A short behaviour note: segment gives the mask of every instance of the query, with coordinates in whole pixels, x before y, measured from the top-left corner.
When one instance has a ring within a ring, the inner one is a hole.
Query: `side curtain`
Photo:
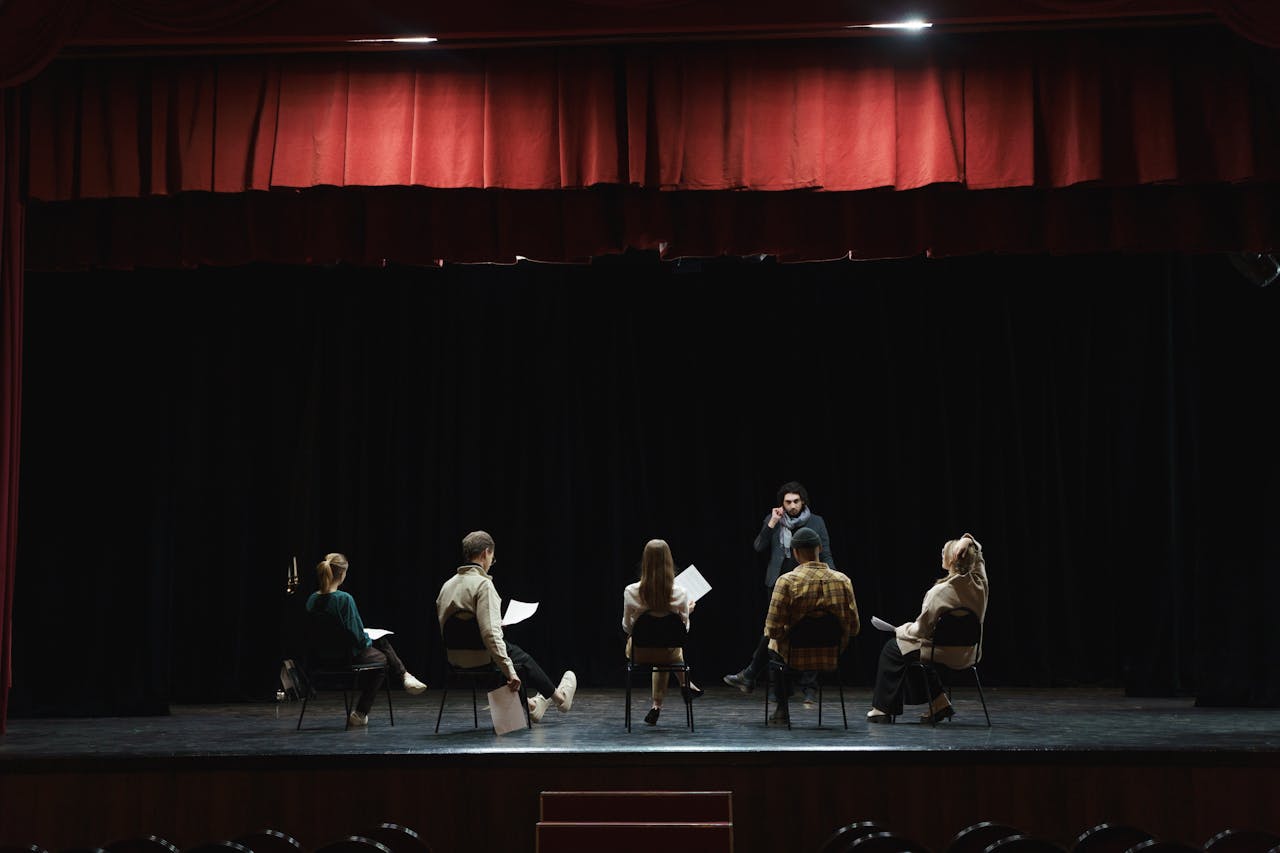
[[[9,689],[12,685],[11,637],[18,510],[19,442],[20,432],[22,355],[24,246],[24,210],[21,174],[22,159],[20,106],[21,91],[0,88],[0,307],[0,471],[0,735],[6,728]]]

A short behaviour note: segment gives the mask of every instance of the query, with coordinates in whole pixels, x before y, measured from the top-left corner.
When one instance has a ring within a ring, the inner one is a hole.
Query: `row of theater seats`
[[[382,823],[341,838],[332,839],[316,847],[305,847],[293,836],[275,829],[266,829],[245,833],[234,838],[207,841],[188,847],[180,847],[160,837],[152,835],[116,840],[99,847],[49,850],[37,844],[0,844],[0,853],[431,853],[431,846],[413,829],[398,824]]]
[[[1226,828],[1199,844],[1160,838],[1138,827],[1115,823],[1103,823],[1085,830],[1065,844],[998,822],[987,821],[976,823],[957,832],[941,851],[930,850],[910,836],[873,821],[859,821],[837,828],[817,853],[1280,853],[1280,834],[1252,828]]]

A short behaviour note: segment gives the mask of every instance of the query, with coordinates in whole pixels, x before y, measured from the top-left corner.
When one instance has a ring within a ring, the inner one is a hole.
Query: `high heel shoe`
[[[882,714],[867,715],[867,720],[869,723],[882,724],[890,724],[894,723],[894,716],[886,713]]]
[[[935,724],[951,718],[955,715],[953,706],[949,704],[942,708],[931,713],[925,713],[920,716],[920,722],[924,724]]]
[[[660,712],[659,708],[654,707],[650,709],[643,719],[645,723],[652,726],[656,724],[659,718]]]

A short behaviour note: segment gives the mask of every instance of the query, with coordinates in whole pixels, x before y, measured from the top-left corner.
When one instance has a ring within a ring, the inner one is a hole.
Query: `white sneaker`
[[[529,700],[530,719],[534,722],[540,722],[542,719],[551,701],[551,700],[541,694],[537,694]]]
[[[571,710],[576,689],[576,674],[572,671],[566,671],[559,685],[552,698],[560,712],[565,713]]]
[[[368,727],[368,716],[357,711],[353,711],[349,713],[348,722],[348,726],[353,728],[358,727]]]
[[[406,672],[404,677],[403,684],[405,691],[413,695],[417,695],[422,693],[427,690],[427,685],[419,680],[410,673]]]

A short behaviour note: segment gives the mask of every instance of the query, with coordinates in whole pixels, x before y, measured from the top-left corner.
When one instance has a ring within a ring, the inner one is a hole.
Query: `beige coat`
[[[967,607],[977,613],[980,620],[984,620],[988,596],[988,582],[984,563],[980,562],[969,574],[953,574],[931,587],[924,596],[920,614],[915,621],[898,626],[895,631],[899,649],[904,655],[920,649],[923,661],[931,660],[929,649],[937,620],[944,611],[959,607]],[[977,662],[981,650],[940,647],[934,651],[932,659],[939,663],[956,668],[965,667]]]
[[[508,655],[502,628],[501,601],[491,577],[477,564],[464,564],[458,568],[456,574],[442,585],[436,604],[438,620],[442,630],[448,618],[458,612],[474,614],[487,651],[450,650],[446,656],[454,666],[465,667],[482,666],[490,661],[499,666],[508,680],[516,677],[515,668]]]

